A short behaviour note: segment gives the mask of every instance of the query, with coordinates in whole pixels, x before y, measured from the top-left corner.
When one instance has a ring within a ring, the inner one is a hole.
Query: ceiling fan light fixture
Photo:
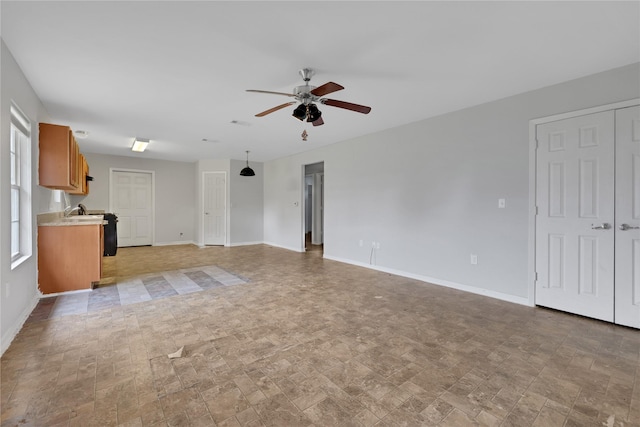
[[[303,104],[298,105],[294,110],[292,116],[301,121],[303,121],[307,115],[307,108],[304,104]]]
[[[255,176],[255,174],[254,170],[249,167],[248,159],[249,151],[246,151],[247,155],[247,161],[246,159],[247,164],[246,167],[241,170],[240,175],[241,176]]]
[[[307,122],[314,122],[320,118],[322,114],[318,109],[316,105],[311,103],[308,107],[308,115]]]

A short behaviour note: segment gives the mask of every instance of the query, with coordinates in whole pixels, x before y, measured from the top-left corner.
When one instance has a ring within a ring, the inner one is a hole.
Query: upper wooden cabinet
[[[68,126],[40,123],[39,128],[39,185],[49,188],[63,190],[68,192],[77,191],[81,187],[80,170],[80,157],[79,148],[71,130]]]

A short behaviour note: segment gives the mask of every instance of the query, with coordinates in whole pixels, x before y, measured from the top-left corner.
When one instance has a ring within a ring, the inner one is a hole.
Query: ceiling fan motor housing
[[[319,98],[314,95],[310,93],[317,86],[307,85],[302,85],[294,88],[293,93],[297,99],[301,102],[306,105],[317,100]]]

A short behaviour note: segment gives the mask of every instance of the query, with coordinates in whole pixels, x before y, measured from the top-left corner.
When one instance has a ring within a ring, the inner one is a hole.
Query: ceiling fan
[[[305,68],[298,71],[305,83],[305,84],[294,88],[293,93],[289,93],[250,89],[246,92],[266,93],[271,94],[282,95],[295,98],[297,100],[282,104],[262,112],[255,115],[257,117],[261,117],[300,102],[300,104],[294,110],[292,115],[299,120],[310,122],[315,126],[323,125],[322,113],[318,110],[316,103],[320,103],[361,113],[367,114],[371,111],[371,107],[356,104],[333,99],[323,98],[326,95],[344,89],[344,87],[334,82],[329,82],[317,87],[308,84],[311,78],[315,73],[311,68]]]

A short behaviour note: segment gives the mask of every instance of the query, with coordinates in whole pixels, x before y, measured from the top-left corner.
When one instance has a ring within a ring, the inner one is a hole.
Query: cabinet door
[[[92,288],[92,282],[100,281],[102,265],[103,225],[85,225],[57,226],[38,226],[38,277],[39,289],[43,294],[47,294]]]
[[[78,168],[77,177],[78,186],[76,190],[69,191],[69,194],[80,195],[88,195],[88,184],[86,178],[89,175],[88,164],[84,155],[80,154],[78,156]]]
[[[64,126],[44,123],[40,123],[39,130],[39,184],[47,188],[58,189],[66,191],[72,191],[78,188],[78,162],[77,157],[79,153],[77,144],[68,126]]]
[[[71,165],[70,170],[70,182],[73,187],[79,188],[79,154],[79,148],[71,130],[69,128],[70,160]]]

